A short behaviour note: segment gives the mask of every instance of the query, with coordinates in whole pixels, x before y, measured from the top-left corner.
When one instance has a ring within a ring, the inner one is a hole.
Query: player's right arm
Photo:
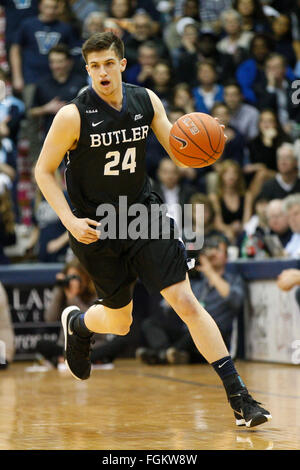
[[[79,241],[86,244],[93,243],[99,239],[98,234],[95,228],[90,227],[91,224],[95,227],[99,225],[96,221],[88,218],[78,218],[73,214],[61,189],[55,177],[55,173],[66,153],[76,146],[80,133],[80,115],[75,105],[71,104],[64,107],[56,114],[51,127],[46,138],[35,168],[35,177],[38,185],[46,199],[58,216],[68,231]]]

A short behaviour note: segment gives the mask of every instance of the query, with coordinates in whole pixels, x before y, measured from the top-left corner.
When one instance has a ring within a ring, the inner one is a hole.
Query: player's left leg
[[[88,309],[86,313],[81,312],[78,307],[74,306],[67,307],[63,312],[61,319],[64,332],[65,344],[64,349],[65,361],[70,371],[74,377],[80,380],[84,380],[89,378],[91,370],[91,361],[90,357],[91,343],[91,338],[94,333],[109,333],[117,335],[126,335],[129,331],[132,320],[132,300],[130,303],[120,308],[109,308],[103,305],[94,305]]]
[[[200,304],[192,292],[189,281],[187,276],[186,280],[172,285],[162,290],[161,293],[166,300],[187,325],[191,335],[199,351],[214,368],[222,381],[229,401],[234,413],[237,425],[244,425],[251,427],[261,424],[271,419],[270,413],[258,405],[261,405],[252,398],[235,368],[233,362],[225,345],[220,332],[214,320],[209,314]]]

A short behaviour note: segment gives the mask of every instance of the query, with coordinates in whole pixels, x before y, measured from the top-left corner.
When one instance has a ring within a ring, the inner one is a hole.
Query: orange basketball
[[[194,112],[180,117],[173,125],[170,132],[169,140],[172,152],[176,159],[188,167],[198,168],[208,166],[214,163],[219,159],[223,152],[225,144],[225,138],[223,130],[218,122],[211,116],[207,114]]]

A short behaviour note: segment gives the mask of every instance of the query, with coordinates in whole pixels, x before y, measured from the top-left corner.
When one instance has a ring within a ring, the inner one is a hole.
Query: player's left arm
[[[177,166],[184,167],[186,168],[187,166],[178,161],[173,154],[169,142],[169,138],[170,132],[172,125],[168,119],[166,112],[161,101],[153,91],[147,89],[154,111],[154,116],[152,122],[151,127],[157,138],[166,151],[170,158],[175,162]]]

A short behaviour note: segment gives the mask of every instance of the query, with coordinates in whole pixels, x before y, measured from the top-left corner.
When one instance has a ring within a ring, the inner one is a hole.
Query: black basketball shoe
[[[64,332],[65,342],[64,350],[65,362],[73,376],[79,380],[85,380],[89,378],[91,370],[91,361],[90,357],[91,343],[91,339],[92,335],[86,338],[83,338],[77,335],[72,329],[72,323],[75,317],[81,314],[79,308],[75,306],[71,306],[64,309],[61,318],[61,320]]]
[[[228,394],[228,399],[232,408],[234,411],[234,415],[236,419],[236,425],[239,426],[253,427],[264,423],[272,419],[271,413],[260,406],[258,406],[262,404],[253,399],[246,388],[244,388],[234,393]]]

